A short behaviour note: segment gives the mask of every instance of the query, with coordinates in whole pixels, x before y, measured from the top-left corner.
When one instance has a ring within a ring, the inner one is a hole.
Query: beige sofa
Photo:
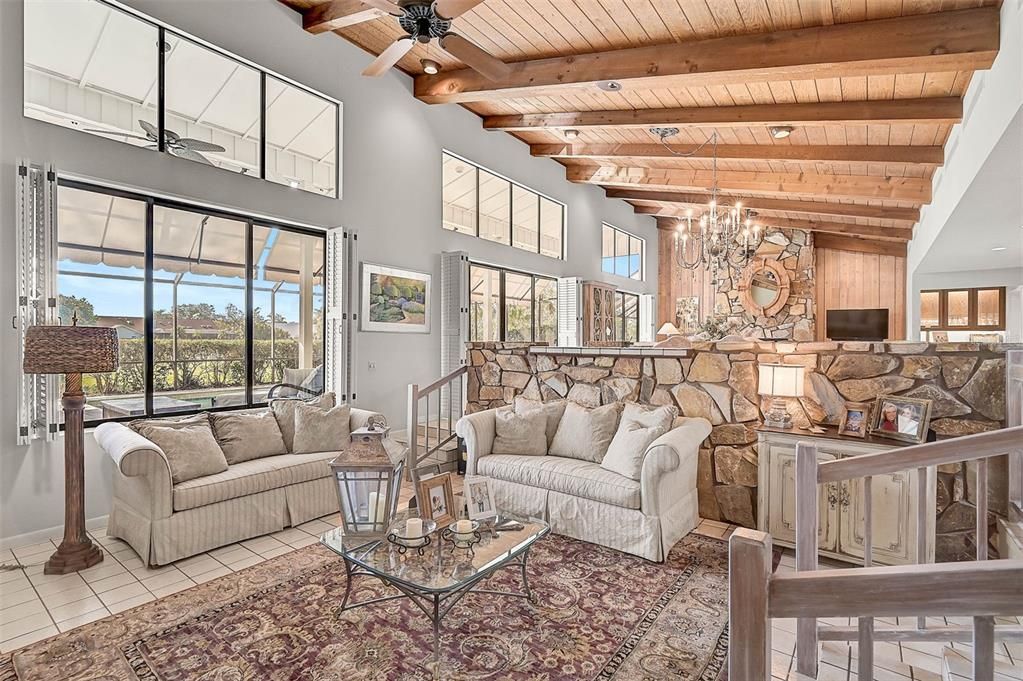
[[[710,422],[701,418],[677,418],[674,428],[657,439],[647,447],[643,460],[640,480],[636,481],[603,468],[597,463],[529,452],[520,455],[491,453],[496,433],[494,409],[465,416],[456,423],[456,433],[465,440],[468,455],[467,474],[489,477],[498,509],[526,517],[542,517],[550,523],[554,532],[612,548],[654,561],[663,561],[674,544],[698,524],[697,473],[699,447],[712,431]]]
[[[162,565],[224,545],[277,531],[338,511],[338,498],[328,463],[337,456],[338,451],[275,455],[230,465],[226,471],[173,484],[168,461],[160,447],[122,423],[109,422],[96,427],[95,438],[116,464],[113,483],[113,496],[107,532],[129,543],[148,565]],[[351,431],[363,426],[376,412],[352,408],[350,419]]]

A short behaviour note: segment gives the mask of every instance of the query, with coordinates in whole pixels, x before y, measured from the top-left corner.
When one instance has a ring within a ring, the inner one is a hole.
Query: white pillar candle
[[[384,523],[387,521],[386,504],[386,494],[382,493],[378,493],[377,502],[376,518],[375,522]]]
[[[405,531],[406,538],[411,539],[417,539],[423,537],[423,522],[421,518],[408,518],[406,522]]]
[[[368,506],[368,520],[371,524],[377,522],[378,504],[378,498],[379,496],[377,492],[370,492]]]
[[[472,524],[471,520],[465,519],[461,519],[456,522],[455,533],[461,535],[471,535],[472,531]]]

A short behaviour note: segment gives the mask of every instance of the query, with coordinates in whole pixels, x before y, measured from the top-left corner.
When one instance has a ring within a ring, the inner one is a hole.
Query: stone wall
[[[755,429],[768,405],[757,393],[758,362],[801,364],[807,368],[804,398],[789,401],[789,410],[797,427],[813,422],[837,424],[845,401],[868,401],[883,393],[930,399],[933,403],[931,428],[939,439],[1005,427],[1005,345],[844,342],[783,342],[751,341],[694,343],[690,349],[532,348],[527,344],[469,343],[468,412],[510,404],[517,395],[544,400],[566,398],[591,407],[617,400],[676,405],[682,415],[706,417],[713,425],[712,433],[701,449],[698,476],[700,516],[751,527],[756,525],[757,454]],[[951,560],[973,553],[974,466],[956,465],[938,469],[937,509],[938,559]],[[1006,499],[1004,469],[994,465],[989,493],[994,513]]]

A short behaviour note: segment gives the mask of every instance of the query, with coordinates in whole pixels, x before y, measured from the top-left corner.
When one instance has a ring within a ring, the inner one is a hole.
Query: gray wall
[[[75,174],[325,227],[342,225],[359,230],[359,259],[432,272],[439,277],[439,252],[466,249],[474,258],[547,274],[600,279],[600,224],[603,219],[647,239],[646,283],[609,279],[634,292],[656,292],[656,231],[652,219],[635,215],[627,203],[604,199],[601,189],[565,182],[563,167],[552,161],[530,158],[527,146],[505,134],[483,132],[479,118],[456,105],[428,107],[411,97],[411,80],[397,71],[375,81],[358,75],[371,57],[335,35],[310,36],[301,30],[299,15],[271,0],[128,0],[128,4],[161,20],[344,101],[343,201],[332,200],[24,118],[22,114],[22,2],[15,0],[0,1],[0,320],[14,315],[14,162],[24,156]],[[441,149],[447,148],[568,204],[568,261],[562,262],[441,229]],[[63,504],[62,443],[15,447],[16,383],[19,369],[9,360],[0,364],[0,509],[0,538],[61,525]],[[359,334],[359,405],[382,410],[394,423],[404,422],[406,384],[431,381],[439,375],[439,323],[430,336],[399,334]],[[94,518],[108,513],[111,468],[103,452],[87,437],[87,517]],[[15,357],[17,335],[6,323],[1,334],[3,358]]]

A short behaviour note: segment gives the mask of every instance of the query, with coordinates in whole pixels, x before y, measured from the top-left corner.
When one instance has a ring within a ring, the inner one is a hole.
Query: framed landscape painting
[[[362,266],[361,328],[365,331],[412,333],[430,333],[432,311],[431,288],[431,274],[400,269],[364,262]]]

